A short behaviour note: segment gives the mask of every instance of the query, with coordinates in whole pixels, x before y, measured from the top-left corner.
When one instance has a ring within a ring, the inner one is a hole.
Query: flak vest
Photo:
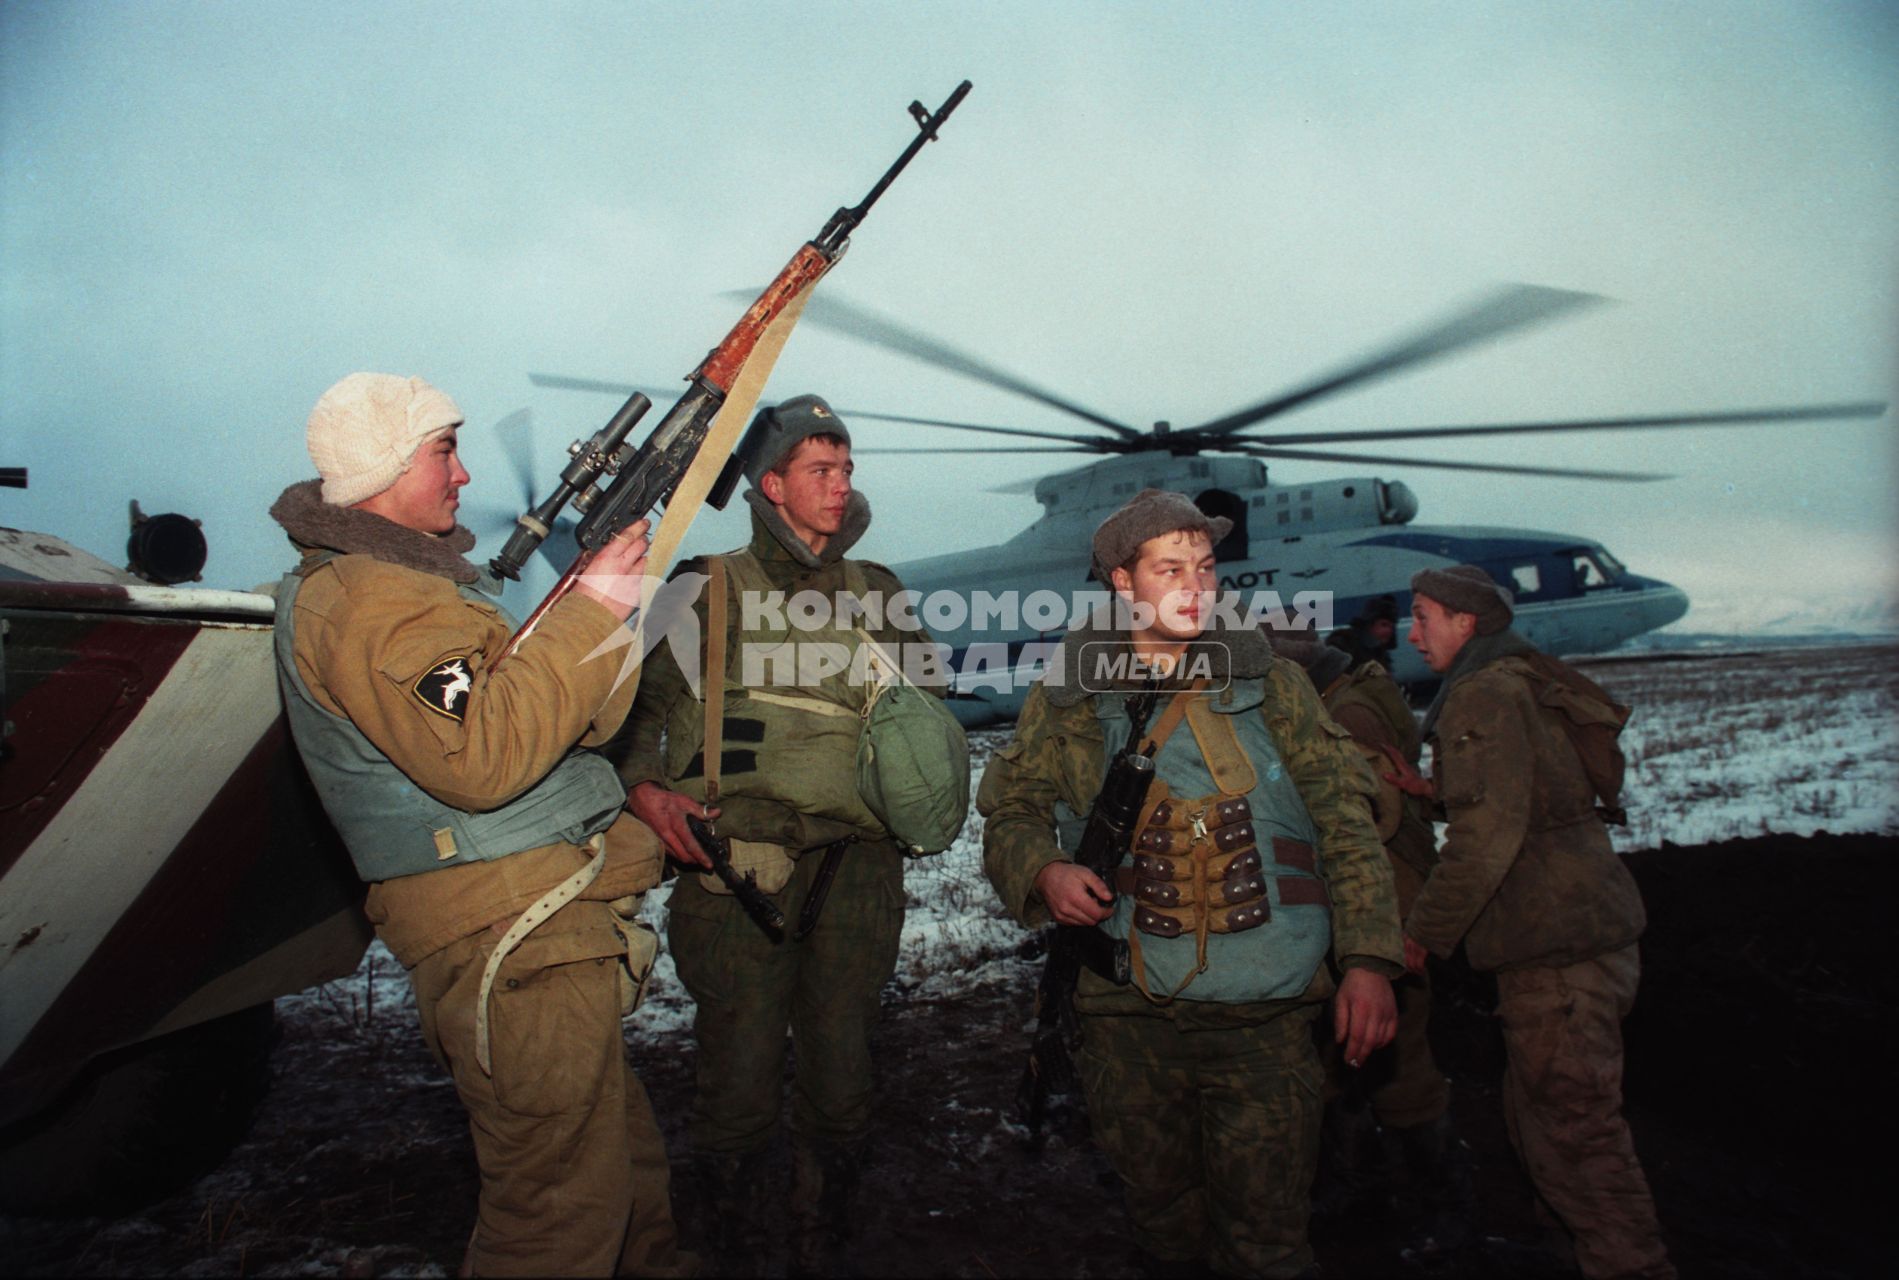
[[[1223,690],[1199,694],[1187,707],[1183,730],[1169,733],[1155,756],[1156,778],[1133,838],[1131,863],[1117,871],[1115,910],[1100,928],[1128,944],[1135,985],[1155,1004],[1178,998],[1237,1004],[1297,997],[1305,992],[1331,944],[1330,905],[1315,847],[1316,830],[1272,739],[1263,711],[1265,681],[1241,678]],[[1125,695],[1104,694],[1092,700],[1104,734],[1104,763],[1120,751],[1130,732]],[[1058,831],[1064,848],[1075,849],[1086,820],[1057,802]]]
[[[488,861],[557,843],[580,845],[612,824],[625,802],[625,788],[612,765],[594,752],[578,750],[564,758],[534,787],[501,808],[475,814],[448,806],[418,787],[349,720],[319,705],[298,672],[294,658],[294,600],[306,576],[333,557],[326,554],[285,575],[277,594],[274,640],[279,681],[293,738],[326,810],[363,881],[376,882],[476,861]],[[496,610],[512,628],[514,620],[474,587],[457,584],[464,598]]]
[[[729,588],[728,615],[740,621],[724,654],[718,769],[720,804],[729,807],[720,821],[721,833],[738,839],[795,845],[791,831],[771,825],[770,812],[803,814],[844,824],[865,840],[882,840],[888,835],[859,792],[855,763],[870,695],[877,682],[865,664],[871,657],[857,624],[841,625],[833,599],[825,602],[829,612],[810,627],[792,626],[796,611],[753,554],[744,550],[720,556]],[[670,712],[666,732],[664,767],[674,791],[705,801],[705,702],[681,697]],[[869,588],[860,568],[844,562],[845,591],[861,599]],[[746,611],[748,593],[755,600],[777,595],[779,609]]]

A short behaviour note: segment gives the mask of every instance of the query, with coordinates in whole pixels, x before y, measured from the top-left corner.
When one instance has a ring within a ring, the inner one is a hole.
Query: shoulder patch
[[[437,663],[417,678],[411,689],[413,696],[430,711],[459,723],[463,721],[467,696],[473,686],[468,656],[455,656]]]

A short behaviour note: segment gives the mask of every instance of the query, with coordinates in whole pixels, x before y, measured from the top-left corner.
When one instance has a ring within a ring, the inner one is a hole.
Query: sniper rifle
[[[587,571],[598,551],[616,535],[670,499],[704,443],[713,421],[746,363],[775,319],[802,296],[844,254],[850,236],[872,206],[926,142],[930,142],[972,86],[965,80],[934,113],[914,101],[908,109],[920,132],[858,205],[838,209],[814,239],[803,245],[725,337],[690,375],[686,392],[642,444],[635,447],[625,439],[652,402],[637,391],[590,441],[570,447],[572,459],[549,498],[519,518],[517,527],[490,567],[498,576],[514,580],[569,501],[582,516],[574,533],[580,550],[576,560],[519,629],[495,665],[504,660]],[[725,465],[705,498],[716,509],[723,509],[743,472],[745,459],[759,441],[749,432]]]

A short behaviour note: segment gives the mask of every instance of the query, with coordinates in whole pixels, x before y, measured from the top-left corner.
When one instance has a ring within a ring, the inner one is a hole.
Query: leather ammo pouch
[[[1272,916],[1265,863],[1260,853],[1249,795],[1258,783],[1257,774],[1227,716],[1196,714],[1189,698],[1186,717],[1209,771],[1222,791],[1192,799],[1171,796],[1158,785],[1134,836],[1132,865],[1116,870],[1116,889],[1134,898],[1132,926],[1128,938],[1133,979],[1144,996],[1164,1003],[1181,994],[1206,967],[1209,935],[1242,933],[1266,924]],[[1306,874],[1275,876],[1281,904],[1330,906],[1325,882],[1317,877],[1316,851],[1306,842],[1275,834],[1270,845],[1273,866]],[[1144,935],[1169,939],[1185,936],[1196,938],[1196,963],[1175,989],[1157,998],[1148,988],[1140,938]]]
[[[1209,933],[1237,933],[1266,923],[1272,916],[1247,796],[1215,796],[1196,801],[1164,800],[1138,838],[1132,866],[1116,870],[1116,889],[1136,898],[1135,928],[1150,935],[1171,938],[1198,931],[1203,918]],[[1309,876],[1278,876],[1280,900],[1289,905],[1325,905],[1330,902],[1323,881],[1316,878],[1316,860],[1310,844],[1277,835],[1271,839],[1275,864],[1309,872]]]
[[[723,734],[726,656],[726,577],[723,557],[709,557],[707,658],[704,669],[704,754],[706,806],[718,805]],[[795,855],[785,845],[729,838],[729,859],[740,876],[750,874],[761,891],[773,895],[785,887],[795,869]],[[698,872],[699,885],[714,895],[731,896],[733,891],[711,872]]]

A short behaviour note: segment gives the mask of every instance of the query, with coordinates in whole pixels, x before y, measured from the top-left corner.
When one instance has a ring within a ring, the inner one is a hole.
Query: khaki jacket
[[[1503,657],[1458,680],[1447,692],[1435,727],[1434,766],[1437,794],[1449,824],[1436,866],[1408,916],[1405,932],[1432,952],[1447,958],[1464,939],[1471,965],[1483,970],[1567,966],[1635,943],[1647,922],[1639,891],[1595,812],[1595,795],[1556,712],[1540,709],[1524,667]]]
[[[621,681],[621,650],[586,660],[620,625],[606,609],[584,597],[571,594],[549,611],[534,634],[497,674],[488,671],[512,630],[496,606],[465,599],[451,580],[363,555],[346,555],[310,572],[295,601],[294,662],[317,702],[350,720],[417,785],[442,802],[474,813],[501,806],[528,790],[574,747],[602,744],[622,722],[637,689],[637,672]],[[463,865],[372,884],[365,909],[391,951],[407,967],[458,939],[491,927],[504,928],[532,902],[587,861],[583,850],[558,843],[493,861]],[[656,839],[625,815],[608,831],[608,864],[583,898],[606,901],[643,891],[659,881],[660,859]],[[438,663],[457,656],[466,658],[473,678],[459,722],[433,709],[412,692],[418,678]],[[603,912],[599,955],[616,950]]]

